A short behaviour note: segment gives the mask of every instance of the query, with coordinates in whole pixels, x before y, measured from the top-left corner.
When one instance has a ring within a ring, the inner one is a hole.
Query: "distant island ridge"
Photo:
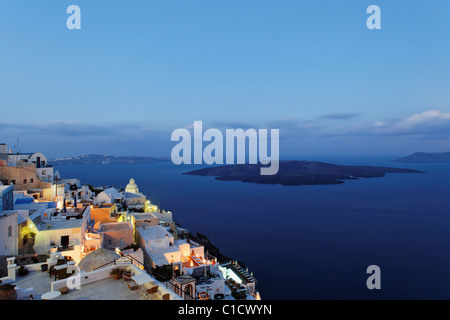
[[[424,173],[418,170],[386,167],[362,166],[353,166],[339,165],[315,161],[301,161],[291,160],[289,161],[280,161],[280,166],[279,171],[276,175],[270,176],[266,176],[260,175],[261,164],[246,164],[217,166],[205,168],[182,173],[187,175],[210,176],[216,177],[216,180],[231,181],[238,181],[262,184],[276,184],[288,186],[309,185],[321,185],[340,184],[345,182],[345,180],[356,180],[362,178],[383,177],[389,173]],[[129,156],[118,156],[91,154],[71,157],[60,157],[49,161],[49,164],[60,166],[79,165],[100,165],[123,164],[147,164],[171,161],[169,158],[159,157]],[[395,160],[399,162],[408,162],[401,159]]]
[[[400,158],[392,161],[397,162],[401,162],[422,163],[450,163],[450,152],[428,153],[420,152],[416,152],[406,157]]]
[[[128,156],[119,156],[105,155],[92,154],[88,155],[85,155],[69,157],[59,157],[49,161],[50,164],[61,166],[68,165],[94,165],[99,164],[103,165],[116,164],[142,164],[162,162],[171,160],[169,158],[159,157]]]
[[[260,164],[249,164],[229,165],[214,167],[210,167],[183,173],[187,175],[210,176],[214,176],[216,180],[231,181],[238,181],[262,184],[276,184],[288,186],[311,185],[319,185],[340,184],[347,180],[356,180],[362,178],[383,177],[389,173],[424,173],[417,170],[397,168],[365,166],[351,166],[339,165],[315,161],[281,161],[278,174],[271,176],[266,176],[260,175]]]

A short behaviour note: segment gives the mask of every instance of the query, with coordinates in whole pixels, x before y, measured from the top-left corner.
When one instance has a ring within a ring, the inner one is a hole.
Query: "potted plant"
[[[131,281],[132,273],[128,271],[123,271],[122,274],[122,278],[123,276],[124,280],[128,282],[129,281]]]
[[[113,268],[115,269],[111,270],[110,275],[113,276],[115,280],[117,280],[121,278],[122,278],[123,270],[120,268]]]
[[[66,287],[63,287],[60,289],[59,290],[63,296],[64,295],[67,294],[69,292],[69,288],[65,286]]]
[[[55,276],[57,273],[57,269],[56,271],[55,266],[51,266],[49,269],[49,273],[50,277]]]
[[[17,298],[17,293],[15,289],[15,285],[9,284],[0,284],[0,300],[16,300]]]
[[[20,276],[24,276],[28,274],[29,273],[29,269],[28,271],[23,265],[19,267],[17,271],[18,271],[18,275]]]

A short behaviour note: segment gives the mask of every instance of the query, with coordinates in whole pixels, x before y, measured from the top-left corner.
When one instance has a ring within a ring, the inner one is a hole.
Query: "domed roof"
[[[137,184],[136,184],[134,179],[132,178],[131,178],[128,185],[126,187],[125,191],[128,192],[134,193],[138,193],[138,189],[139,191]]]
[[[109,266],[110,262],[111,264],[120,257],[120,255],[111,250],[109,250],[102,248],[100,248],[94,251],[93,251],[83,258],[78,265],[81,271],[89,272],[99,267],[105,266]]]
[[[129,187],[136,188],[137,186],[137,184],[136,184],[134,179],[132,177],[129,181],[129,185],[128,183],[127,188]]]

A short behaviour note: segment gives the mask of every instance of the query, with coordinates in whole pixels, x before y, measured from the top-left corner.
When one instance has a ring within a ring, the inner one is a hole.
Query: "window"
[[[69,241],[69,236],[67,235],[65,236],[61,236],[60,243],[61,241],[61,246],[65,247],[69,246],[70,240]]]
[[[12,235],[12,226],[8,226],[8,237],[11,237]]]
[[[27,184],[27,179],[23,179],[23,184]]]
[[[32,178],[30,178],[30,183],[34,183],[34,179]]]
[[[16,184],[16,181],[15,180],[11,180],[11,184],[14,185]]]
[[[108,246],[111,246],[112,242],[111,239],[108,239],[107,242]]]

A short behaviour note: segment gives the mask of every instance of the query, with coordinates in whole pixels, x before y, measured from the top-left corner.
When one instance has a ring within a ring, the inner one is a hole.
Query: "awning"
[[[146,283],[148,283],[154,281],[154,280],[151,276],[144,272],[140,274],[135,276],[131,277],[138,285],[142,285]]]

